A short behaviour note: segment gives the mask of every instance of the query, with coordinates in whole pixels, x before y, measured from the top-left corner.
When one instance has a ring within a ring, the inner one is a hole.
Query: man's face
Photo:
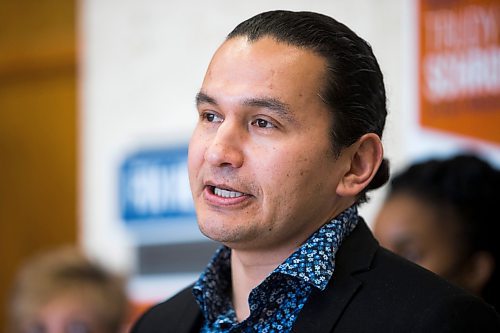
[[[326,60],[310,51],[280,43],[270,38],[262,38],[250,44],[245,38],[238,37],[226,41],[217,51],[208,68],[197,102],[199,120],[192,137],[189,148],[189,175],[200,229],[209,238],[222,242],[234,249],[251,249],[266,250],[298,246],[323,224],[346,208],[345,201],[339,201],[335,190],[342,176],[348,169],[348,160],[342,155],[336,159],[332,152],[330,137],[331,119],[328,111],[318,94],[321,90]]]

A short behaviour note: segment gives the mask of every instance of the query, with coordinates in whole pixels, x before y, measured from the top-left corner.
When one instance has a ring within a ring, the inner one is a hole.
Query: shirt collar
[[[296,277],[308,283],[321,290],[324,290],[332,276],[335,268],[335,256],[343,240],[355,227],[358,221],[357,206],[352,206],[346,210],[314,233],[310,238],[279,266],[272,273],[281,273]]]
[[[210,321],[214,321],[218,312],[229,311],[230,303],[227,302],[227,298],[230,294],[231,286],[231,270],[230,263],[231,249],[223,245],[217,250],[204,271],[193,287],[193,293],[200,308],[204,314],[206,319]]]

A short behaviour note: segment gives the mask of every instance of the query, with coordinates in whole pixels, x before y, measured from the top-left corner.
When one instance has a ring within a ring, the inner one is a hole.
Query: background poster
[[[421,126],[486,141],[496,144],[500,144],[500,49],[499,45],[500,23],[500,2],[496,0],[420,0],[419,5],[419,88],[419,117]]]

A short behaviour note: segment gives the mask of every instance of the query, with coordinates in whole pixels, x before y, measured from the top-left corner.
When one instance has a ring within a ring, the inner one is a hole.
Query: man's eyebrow
[[[217,106],[217,103],[215,99],[206,94],[202,92],[198,92],[195,99],[197,106],[201,104],[205,103]]]
[[[243,103],[244,106],[256,108],[263,108],[268,109],[277,113],[283,116],[290,117],[290,107],[285,103],[275,98],[269,98],[263,97],[265,98],[249,98],[244,100]]]
[[[257,97],[253,98],[244,98],[241,104],[246,107],[255,108],[264,108],[274,112],[278,114],[283,117],[291,119],[291,113],[289,105],[275,98],[269,97]],[[204,103],[209,104],[214,106],[218,106],[218,102],[214,98],[203,92],[199,92],[196,96],[196,105],[198,106]]]

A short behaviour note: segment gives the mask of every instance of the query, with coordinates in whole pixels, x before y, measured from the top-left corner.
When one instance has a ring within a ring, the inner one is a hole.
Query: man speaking
[[[152,308],[136,324],[133,333],[176,332],[500,332],[499,319],[492,308],[427,271],[379,247],[362,218],[358,216],[357,205],[366,200],[366,191],[380,187],[388,180],[388,168],[381,141],[387,110],[382,73],[369,45],[344,25],[329,17],[311,12],[272,11],[263,13],[244,21],[232,31],[214,55],[196,99],[199,118],[189,146],[189,177],[200,230],[208,237],[223,244],[215,254],[198,281],[169,300]]]

